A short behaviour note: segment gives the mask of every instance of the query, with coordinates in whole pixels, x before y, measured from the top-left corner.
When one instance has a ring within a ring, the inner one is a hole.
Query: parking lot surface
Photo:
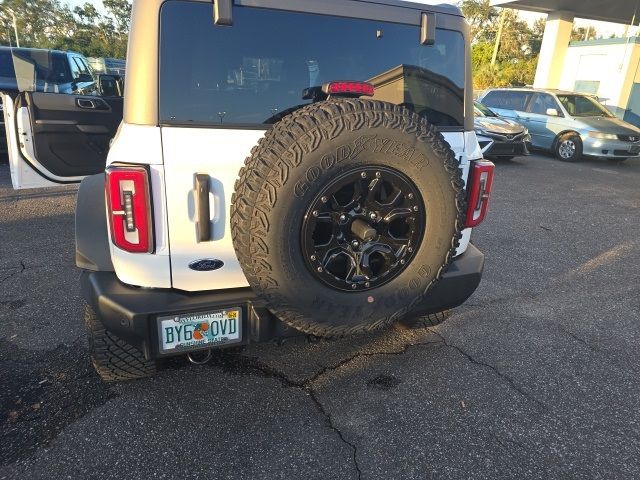
[[[403,327],[336,341],[269,343],[216,354],[210,364],[198,368],[178,359],[154,379],[114,385],[102,384],[89,364],[78,293],[78,272],[74,266],[74,187],[18,192],[11,190],[7,165],[0,166],[0,479],[206,478],[281,479],[542,478],[627,479],[640,478],[640,160],[617,165],[594,159],[570,165],[539,155],[499,163],[489,219],[474,233],[473,241],[486,255],[486,270],[480,289],[441,326],[426,328]]]

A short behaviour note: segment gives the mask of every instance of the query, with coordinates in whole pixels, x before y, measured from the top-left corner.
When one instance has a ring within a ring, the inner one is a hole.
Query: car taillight
[[[374,96],[375,89],[373,85],[366,82],[344,81],[337,81],[335,82],[331,82],[324,84],[322,88],[324,93],[328,95],[337,95],[344,94],[360,96]]]
[[[468,193],[468,205],[466,219],[466,227],[471,228],[479,225],[484,219],[487,213],[492,186],[495,166],[492,162],[483,160],[473,162],[469,174],[469,179],[467,191]]]
[[[151,253],[153,249],[153,240],[150,193],[148,174],[146,169],[142,167],[111,167],[106,170],[106,179],[105,186],[112,242],[118,247],[126,251],[134,253]]]

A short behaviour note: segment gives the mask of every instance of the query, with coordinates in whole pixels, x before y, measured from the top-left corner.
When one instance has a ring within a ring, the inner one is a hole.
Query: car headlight
[[[598,132],[593,131],[588,133],[588,136],[594,138],[602,140],[616,140],[618,139],[618,135],[614,134]]]

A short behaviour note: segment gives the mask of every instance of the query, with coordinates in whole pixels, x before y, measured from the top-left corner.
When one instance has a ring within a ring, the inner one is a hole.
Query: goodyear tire
[[[424,119],[401,106],[375,101],[341,99],[311,104],[286,117],[272,128],[253,150],[240,172],[231,206],[231,226],[235,250],[248,282],[276,316],[290,326],[308,334],[325,337],[340,336],[381,327],[406,317],[439,279],[452,259],[463,229],[465,205],[464,186],[454,154],[441,135]]]

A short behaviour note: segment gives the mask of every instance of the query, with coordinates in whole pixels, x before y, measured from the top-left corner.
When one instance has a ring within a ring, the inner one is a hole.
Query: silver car
[[[617,118],[595,99],[588,95],[565,91],[524,88],[517,89],[490,89],[481,96],[481,102],[489,107],[500,116],[510,118],[527,127],[531,136],[533,147],[547,150],[555,154],[561,161],[578,161],[583,155],[604,158],[617,162],[640,156],[640,129]]]
[[[498,116],[490,109],[479,102],[474,102],[474,129],[484,157],[487,158],[500,158],[504,160],[523,155],[529,155],[528,147],[531,141],[531,138],[526,128],[518,123]]]

